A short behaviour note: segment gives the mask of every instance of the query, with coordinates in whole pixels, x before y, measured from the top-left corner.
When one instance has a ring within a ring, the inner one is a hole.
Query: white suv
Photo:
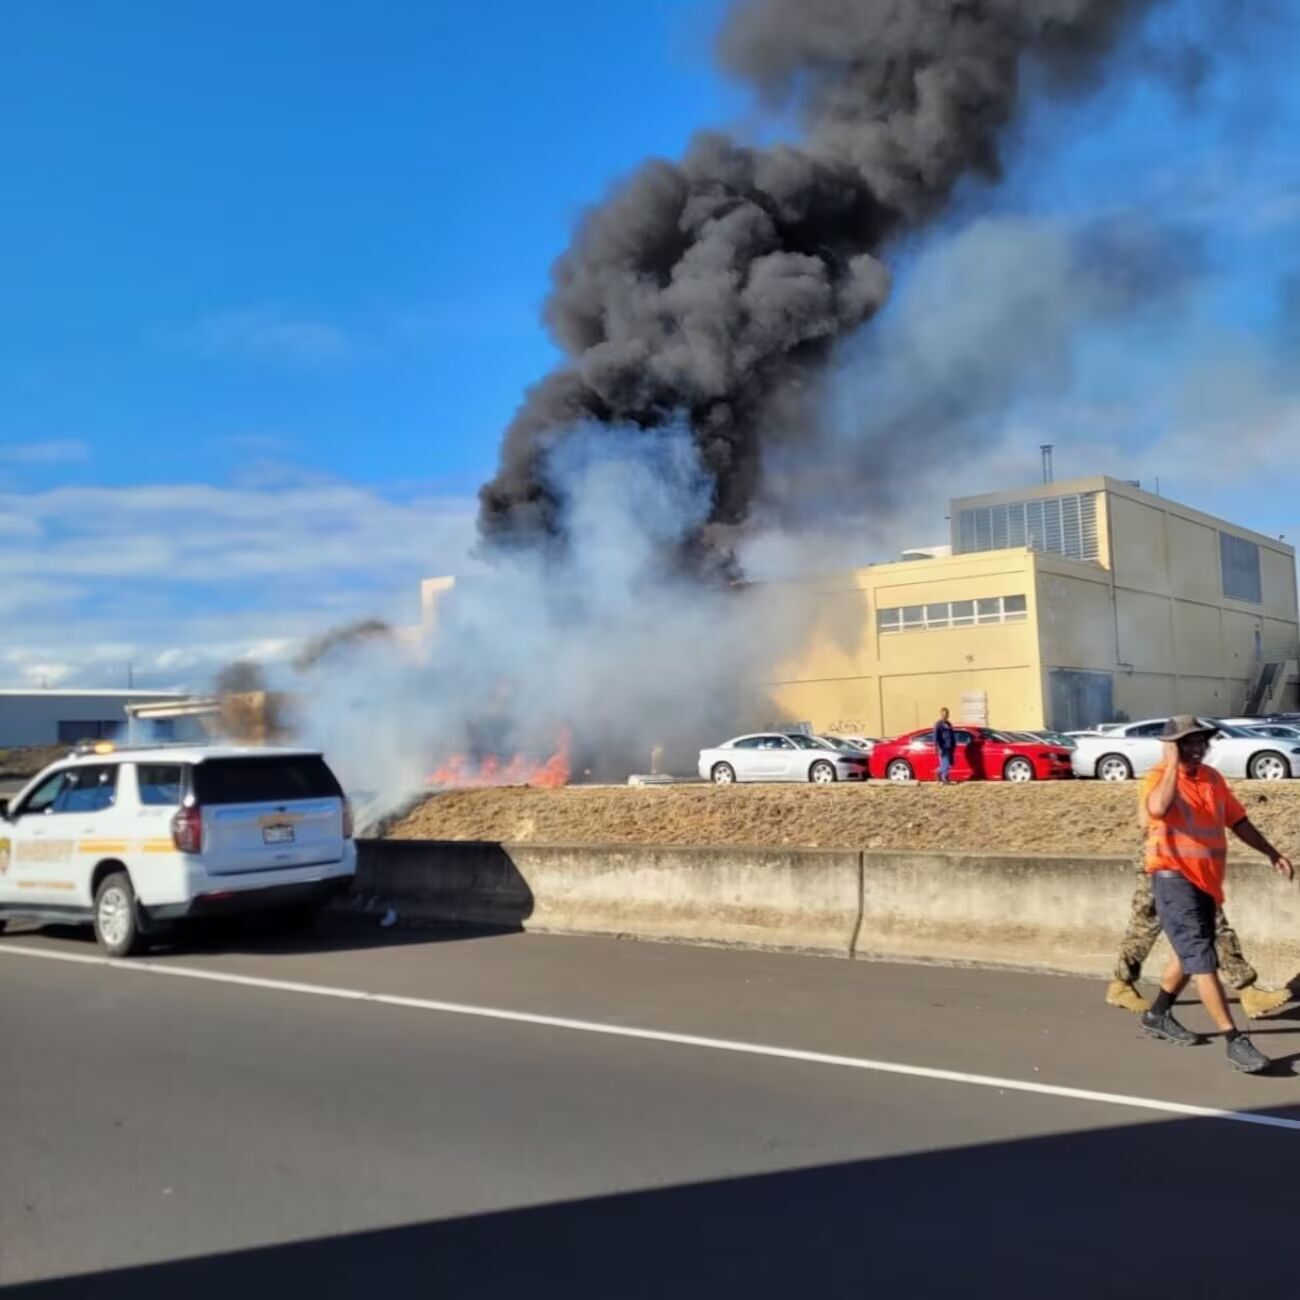
[[[10,800],[0,823],[0,930],[8,919],[93,923],[99,944],[114,957],[128,955],[171,922],[185,917],[273,909],[295,924],[308,925],[330,895],[350,887],[357,866],[349,805],[336,778],[318,752],[208,746],[124,749],[98,744],[81,748],[46,769]]]

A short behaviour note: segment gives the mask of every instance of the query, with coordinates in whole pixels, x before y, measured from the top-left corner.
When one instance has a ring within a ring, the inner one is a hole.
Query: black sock
[[[1242,1036],[1241,1032],[1234,1028],[1225,1032],[1225,1043],[1230,1045],[1233,1042]]]
[[[1161,1016],[1169,1013],[1177,996],[1162,989],[1153,1002],[1151,1009],[1154,1015]]]

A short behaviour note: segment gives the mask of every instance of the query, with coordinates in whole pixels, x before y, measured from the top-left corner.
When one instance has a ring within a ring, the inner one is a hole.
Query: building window
[[[1097,518],[1099,493],[1092,492],[963,510],[957,516],[957,553],[972,553],[990,550],[1027,548],[1085,561],[1097,561],[1100,553]]]
[[[1262,604],[1262,587],[1260,553],[1258,545],[1245,539],[1220,531],[1219,536],[1220,544],[1223,594],[1226,598],[1255,604]]]
[[[943,629],[981,625],[1024,622],[1028,619],[1027,598],[1023,595],[1008,596],[884,609],[878,609],[877,622],[879,633]]]

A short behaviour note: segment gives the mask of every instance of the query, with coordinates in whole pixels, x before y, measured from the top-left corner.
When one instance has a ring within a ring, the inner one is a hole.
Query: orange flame
[[[519,753],[504,761],[496,756],[488,756],[476,765],[466,755],[453,755],[428,777],[428,785],[466,789],[526,785],[538,788],[558,788],[569,784],[571,773],[569,731],[565,730],[559,736],[555,752],[542,762]]]

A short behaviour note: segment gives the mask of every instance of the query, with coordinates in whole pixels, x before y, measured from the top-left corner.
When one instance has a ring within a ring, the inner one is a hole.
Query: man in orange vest
[[[1294,876],[1292,865],[1253,825],[1222,775],[1203,763],[1216,727],[1192,716],[1172,717],[1163,728],[1164,758],[1142,782],[1142,808],[1146,823],[1146,869],[1151,875],[1158,917],[1175,953],[1162,976],[1159,994],[1141,1020],[1145,1030],[1151,1036],[1180,1045],[1194,1045],[1204,1041],[1176,1020],[1170,1009],[1190,979],[1215,1025],[1226,1035],[1228,1063],[1240,1071],[1253,1074],[1266,1070],[1272,1063],[1234,1025],[1219,977],[1215,943],[1216,915],[1224,900],[1228,828],[1244,843],[1268,857],[1277,872],[1290,881]]]

